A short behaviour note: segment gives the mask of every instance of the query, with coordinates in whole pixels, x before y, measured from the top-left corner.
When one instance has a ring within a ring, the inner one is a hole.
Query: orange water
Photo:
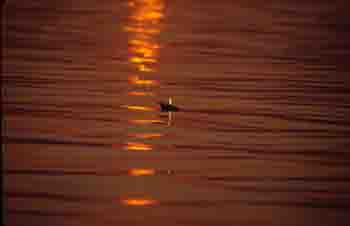
[[[52,225],[97,225],[244,225],[346,225],[350,203],[350,138],[350,103],[348,10],[343,1],[260,1],[159,0],[101,1],[24,1],[10,0],[3,9],[3,77],[2,98],[3,117],[2,136],[4,217],[6,225]],[[159,112],[158,101],[167,101],[169,97],[182,111],[169,114]]]

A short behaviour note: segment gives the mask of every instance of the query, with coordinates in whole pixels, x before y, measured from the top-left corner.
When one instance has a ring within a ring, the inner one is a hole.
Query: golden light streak
[[[160,33],[160,29],[154,28],[145,28],[139,27],[125,26],[124,29],[124,31],[136,33],[146,34],[155,35],[153,34],[158,34]]]
[[[121,203],[128,206],[147,206],[159,204],[160,203],[156,200],[152,199],[138,199],[134,198],[136,199],[125,199],[121,200]]]
[[[150,107],[142,106],[135,106],[127,105],[123,105],[120,107],[126,108],[130,110],[134,110],[145,111],[155,111],[155,109]]]
[[[149,58],[139,57],[131,57],[129,60],[130,62],[135,63],[145,63],[143,62],[148,63],[153,63],[157,62],[156,59]]]
[[[141,72],[154,72],[155,70],[151,68],[146,66],[143,64],[139,65],[138,66],[138,70]]]
[[[154,96],[154,93],[150,92],[133,91],[129,92],[128,91],[128,95],[135,96]]]
[[[151,145],[142,143],[134,142],[128,142],[125,148],[126,150],[135,151],[150,151],[154,148]]]
[[[144,58],[149,58],[154,59],[155,51],[155,49],[153,48],[148,47],[144,46],[140,46],[142,47],[136,47],[130,48],[130,52],[131,51],[135,53],[143,55]]]
[[[147,80],[141,79],[137,76],[129,76],[129,81],[131,84],[142,85],[156,85],[159,83],[155,80]]]
[[[133,19],[139,21],[149,21],[156,22],[163,18],[164,17],[163,13],[155,11],[150,11],[152,12],[142,12],[142,14],[136,16],[132,16]]]
[[[144,139],[157,138],[161,137],[164,135],[160,133],[141,133],[139,134],[131,134],[132,137],[140,138]]]
[[[164,8],[164,2],[161,0],[132,0],[128,2],[128,6],[132,8],[133,14],[129,17],[130,21],[129,25],[124,26],[124,30],[129,33],[135,36],[128,42],[130,46],[129,50],[132,55],[129,59],[129,62],[133,64],[139,72],[148,73],[156,71],[153,64],[158,62],[158,50],[160,47],[154,39],[160,32],[160,21],[164,16],[163,12]],[[135,80],[133,84],[140,84],[145,85],[154,84],[154,82],[147,81],[141,81]]]
[[[133,168],[135,169],[130,169],[128,172],[129,175],[134,176],[150,176],[155,175],[156,172],[155,169],[149,169]]]
[[[146,47],[150,49],[158,49],[161,47],[158,44],[154,43],[150,43],[149,41],[145,41],[140,39],[131,39],[130,41],[129,39],[129,44],[132,45],[137,46],[141,46]]]
[[[133,8],[137,6],[139,6],[136,11],[136,12],[131,18],[134,20],[141,22],[145,22],[149,21],[153,22],[157,22],[164,17],[163,11],[164,7],[164,3],[160,0],[139,0],[137,1],[130,1],[128,4],[129,7]]]
[[[142,125],[147,124],[155,124],[164,123],[164,121],[160,120],[150,120],[144,119],[146,120],[130,120],[129,122],[134,124],[138,124]]]

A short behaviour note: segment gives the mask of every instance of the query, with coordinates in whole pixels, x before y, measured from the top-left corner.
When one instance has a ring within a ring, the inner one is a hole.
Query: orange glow
[[[154,72],[155,70],[151,68],[146,66],[143,64],[139,65],[138,66],[138,70],[142,72]]]
[[[150,176],[155,175],[156,172],[155,169],[140,169],[136,168],[134,169],[130,169],[128,172],[129,175],[134,176]]]
[[[128,122],[135,124],[142,124],[140,125],[149,124],[164,123],[164,121],[160,120],[131,120]]]
[[[148,79],[144,79],[144,75],[157,71],[157,67],[159,60],[159,54],[160,46],[157,42],[157,37],[161,30],[161,22],[164,17],[164,4],[163,0],[129,0],[128,5],[132,13],[129,18],[128,23],[124,28],[130,38],[128,42],[129,62],[134,72],[136,72],[141,76],[135,75],[129,76],[128,80],[130,84],[134,85],[143,86],[137,88],[145,88],[146,91],[129,92],[128,95],[139,96],[153,96],[154,94],[150,91],[148,86],[158,85],[160,81]],[[124,149],[132,151],[148,151],[153,150],[153,146],[151,144],[147,144],[136,142],[128,142],[124,147]],[[154,203],[154,200],[134,199],[122,201],[127,205],[149,205]],[[160,123],[164,123],[164,121],[156,119],[142,119],[138,120],[130,120],[129,123],[141,125]],[[128,174],[136,176],[141,175],[153,175],[155,170],[143,169],[131,169]],[[144,139],[160,137],[163,135],[157,133],[139,133],[131,135],[132,137]],[[139,106],[123,105],[122,107],[132,110],[141,111],[154,111],[157,109],[144,106]]]
[[[155,111],[155,109],[150,107],[140,106],[133,106],[127,105],[123,105],[120,107],[126,108],[130,110],[134,110],[145,111]]]
[[[139,134],[135,134],[131,135],[131,136],[144,139],[157,138],[164,136],[162,135],[164,134],[156,133],[143,133]]]
[[[160,33],[160,29],[154,28],[147,28],[137,27],[125,26],[124,29],[125,31],[130,32],[146,34],[158,34]]]
[[[125,200],[121,200],[121,203],[125,205],[132,206],[146,206],[159,204],[160,203],[156,200],[150,199],[123,199]]]
[[[129,60],[130,62],[135,63],[145,63],[143,62],[150,63],[155,63],[156,61],[156,59],[149,58],[137,57],[131,57]]]
[[[149,12],[144,12],[141,14],[133,17],[133,19],[137,20],[138,21],[151,21],[155,22],[163,18],[165,16],[160,12],[153,11]]]
[[[129,7],[133,7],[132,8],[136,6],[136,3],[138,3],[137,6],[139,6],[136,11],[136,12],[131,18],[137,21],[144,22],[150,21],[152,22],[156,22],[163,18],[165,16],[162,12],[164,8],[164,3],[160,0],[140,0],[138,1],[131,1],[128,3]]]
[[[144,58],[149,58],[154,59],[152,58],[155,54],[155,49],[150,47],[143,46],[141,47],[136,47],[129,49],[133,52],[140,54],[142,54]],[[156,61],[155,58],[154,61]]]
[[[146,41],[138,39],[131,39],[129,42],[130,45],[139,46],[148,47],[146,48],[153,49],[159,49],[160,47],[159,45],[155,43],[151,43],[148,41]]]
[[[128,1],[128,6],[131,7],[135,7],[135,2],[131,1],[129,3]]]
[[[164,16],[163,12],[164,8],[163,0],[130,0],[128,3],[129,7],[132,8],[133,14],[129,17],[130,21],[129,25],[124,26],[124,30],[129,33],[134,35],[129,41],[130,46],[129,50],[132,55],[129,59],[130,63],[134,64],[139,72],[143,72],[147,73],[156,71],[153,65],[149,65],[150,63],[154,63],[158,62],[158,50],[160,47],[154,39],[160,32],[160,22]],[[139,81],[138,81],[138,84],[150,84]]]
[[[145,80],[141,79],[137,76],[129,76],[129,81],[131,84],[142,85],[156,85],[159,83],[155,80]]]
[[[126,150],[135,151],[149,151],[153,149],[153,147],[151,145],[142,143],[132,142],[128,142],[126,147],[125,148]]]
[[[153,96],[155,95],[151,92],[145,92],[131,91],[133,92],[128,92],[128,95],[135,96]]]

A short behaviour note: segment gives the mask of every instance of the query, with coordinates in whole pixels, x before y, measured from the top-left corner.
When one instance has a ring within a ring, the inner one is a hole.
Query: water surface
[[[2,139],[3,143],[4,213],[6,225],[185,225],[347,225],[350,202],[350,162],[349,141],[350,128],[349,31],[348,8],[345,1],[308,1],[298,2],[285,0],[259,1],[160,0],[100,1],[13,1],[7,1],[3,9],[3,76],[2,101],[3,114]],[[159,112],[158,102],[169,99],[183,110],[169,114]]]

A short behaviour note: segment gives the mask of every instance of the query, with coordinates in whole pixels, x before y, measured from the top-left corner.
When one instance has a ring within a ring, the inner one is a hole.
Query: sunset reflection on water
[[[137,91],[132,91],[127,93],[129,94],[127,95],[132,96],[154,96],[153,92],[149,92]]]
[[[133,120],[129,120],[129,123],[134,124],[142,125],[153,124],[160,124],[165,123],[165,121],[156,119],[137,119]]]
[[[126,150],[133,151],[151,151],[153,149],[152,145],[138,142],[128,142],[126,146],[125,147]]]
[[[120,107],[127,108],[129,110],[145,111],[154,111],[157,109],[151,108],[153,107],[139,106],[133,106],[127,105],[123,105]]]
[[[156,70],[155,64],[158,62],[160,45],[156,40],[161,31],[161,25],[160,23],[164,16],[163,12],[164,8],[164,3],[159,0],[137,0],[133,1],[129,1],[128,6],[132,10],[132,14],[129,18],[130,23],[123,28],[130,36],[128,43],[129,47],[129,54],[130,52],[129,62],[136,68],[138,72],[142,73],[155,72]]]
[[[133,91],[130,91],[126,94],[131,97],[142,98],[142,104],[145,100],[150,106],[153,101],[147,101],[147,98],[156,97],[156,93],[151,88],[155,86],[159,86],[159,81],[155,79],[157,71],[157,65],[159,62],[159,53],[161,46],[156,37],[161,33],[161,21],[164,17],[163,11],[164,9],[164,3],[160,0],[132,0],[128,2],[128,6],[131,11],[129,18],[129,23],[124,27],[124,31],[128,34],[128,50],[129,52],[128,61],[133,71],[128,77],[128,81]],[[153,128],[148,126],[155,124],[160,124],[165,123],[159,119],[154,107],[142,105],[138,104],[121,105],[126,109],[132,113],[132,117],[138,116],[138,111],[141,115],[142,119],[136,118],[130,119],[128,123],[136,126],[131,127],[128,134],[128,140],[124,146],[124,150],[131,151],[137,151],[146,152],[154,150],[154,146],[145,140],[150,139],[158,139],[164,135],[158,132],[152,132]],[[158,200],[141,198],[133,198],[132,196],[121,200],[122,204],[128,206],[149,206],[158,204]],[[128,175],[133,177],[146,176],[155,176],[156,170],[152,168],[132,168],[128,170]],[[139,132],[140,129],[144,132]]]
[[[131,0],[127,3],[131,13],[128,22],[124,27],[124,31],[128,34],[128,48],[129,54],[128,61],[134,72],[127,77],[130,85],[134,91],[129,91],[127,95],[135,97],[145,98],[146,97],[156,97],[156,93],[151,90],[151,87],[159,85],[159,81],[155,79],[155,74],[157,71],[157,63],[159,63],[159,53],[161,46],[157,39],[159,34],[161,31],[161,22],[164,17],[164,2],[160,0]],[[142,130],[149,130],[148,125],[165,123],[163,121],[158,119],[158,116],[154,114],[157,110],[156,108],[150,106],[146,106],[138,104],[128,104],[121,107],[133,112],[133,117],[137,116],[137,112],[142,112],[142,119],[135,118],[128,121],[131,124],[146,127]],[[151,131],[140,133],[130,131],[129,138],[134,138],[126,143],[125,149],[130,150],[152,150],[152,146],[146,144],[141,140],[153,138],[159,138],[164,135],[158,132],[156,133]]]
[[[125,199],[121,200],[121,202],[123,205],[132,206],[148,206],[155,205],[159,204],[159,201],[152,199],[138,199],[134,198],[136,199]]]
[[[135,225],[169,226],[182,225],[228,225],[341,226],[349,222],[350,158],[350,103],[349,56],[350,38],[348,12],[342,1],[320,1],[315,4],[311,1],[248,1],[171,1],[157,0],[89,1],[29,1],[11,0],[3,4],[3,30],[5,34],[3,54],[3,131],[4,225],[39,226],[85,225],[89,226],[118,225],[126,226]],[[180,111],[171,111],[171,105],[178,106]]]
[[[130,136],[138,138],[149,139],[154,138],[158,138],[163,136],[163,134],[159,133],[139,133],[135,134],[130,134]]]
[[[130,169],[128,172],[129,175],[134,176],[150,176],[155,175],[156,172],[155,169],[149,169],[137,168],[133,168],[135,169]]]
[[[128,80],[130,81],[128,82],[134,85],[147,85],[145,86],[153,85],[157,85],[159,82],[155,80],[145,79],[140,79],[139,76],[129,76]]]

